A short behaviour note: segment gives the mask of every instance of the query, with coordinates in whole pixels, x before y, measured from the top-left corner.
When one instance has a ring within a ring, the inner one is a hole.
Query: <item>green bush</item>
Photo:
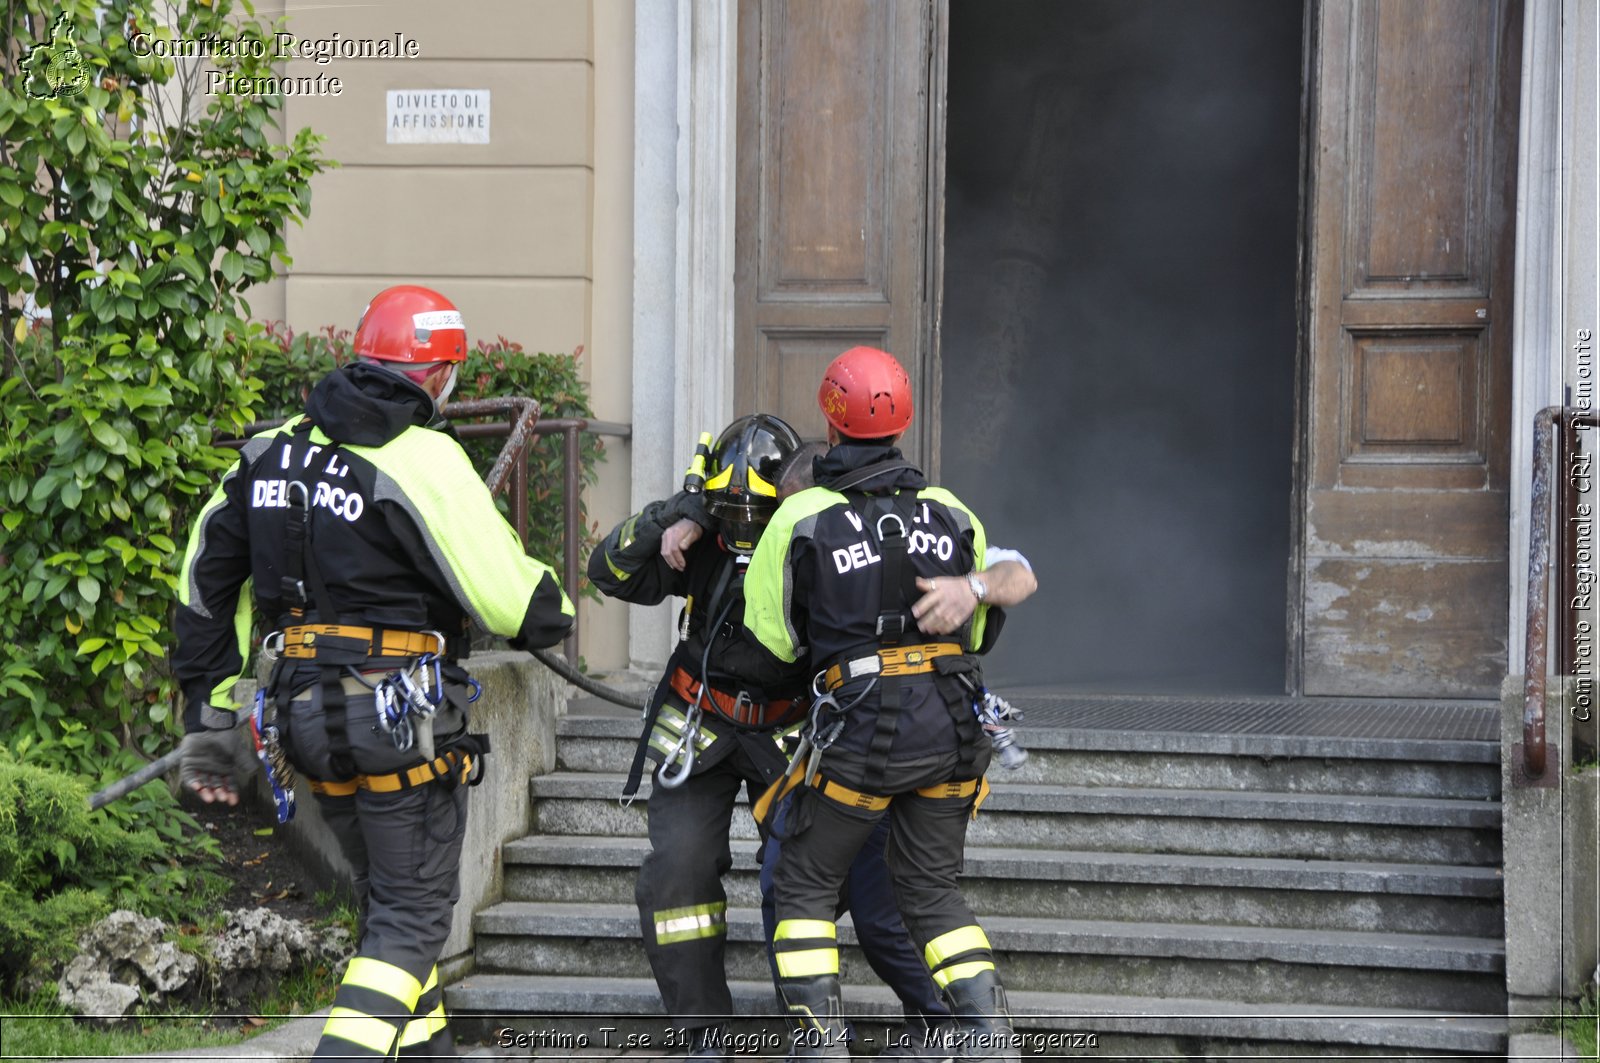
[[[0,675],[0,733],[19,755],[104,781],[139,763],[129,747],[151,755],[171,742],[174,689],[165,665],[181,543],[194,514],[233,455],[212,445],[254,418],[261,383],[247,374],[252,354],[273,346],[267,330],[251,321],[242,292],[286,266],[284,232],[309,210],[310,178],[325,166],[309,129],[274,147],[268,134],[282,107],[281,97],[202,92],[198,66],[134,54],[127,39],[138,30],[165,37],[266,39],[273,29],[236,10],[235,0],[192,0],[171,5],[145,0],[16,0],[1,13],[8,49],[30,58],[64,54],[55,19],[71,32],[70,77],[0,78],[0,278],[8,297],[0,306],[1,399],[7,413],[0,431]],[[270,49],[260,58],[219,59],[229,74],[270,75]]]
[[[128,907],[172,921],[188,920],[207,898],[217,896],[225,883],[203,865],[195,866],[191,853],[175,848],[152,827],[125,828],[107,815],[88,811],[86,787],[79,779],[0,754],[0,866],[7,870],[0,887],[0,990],[31,968],[55,966],[69,957],[79,931],[114,907]]]
[[[520,345],[501,336],[492,342],[478,341],[461,371],[453,401],[524,395],[540,402],[542,418],[593,418],[587,388],[580,373],[577,354],[526,353]],[[324,374],[352,360],[351,333],[329,325],[313,332],[296,332],[280,324],[270,327],[273,348],[252,353],[251,373],[264,381],[263,420],[278,420],[299,413],[311,388]],[[528,553],[561,569],[563,550],[562,506],[565,493],[563,441],[557,436],[535,437],[529,456]],[[604,455],[604,445],[598,435],[580,434],[580,483],[591,487],[597,480],[597,467]],[[503,438],[464,441],[464,446],[480,472],[487,474],[504,443]],[[586,505],[580,493],[578,501],[581,531],[579,568],[598,539],[597,528],[588,521]],[[599,593],[582,580],[579,591],[598,601]],[[509,510],[506,494],[496,496],[502,511]]]

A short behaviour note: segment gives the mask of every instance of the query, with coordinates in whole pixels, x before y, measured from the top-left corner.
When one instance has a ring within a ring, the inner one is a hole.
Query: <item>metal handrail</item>
[[[1546,736],[1546,709],[1548,653],[1548,578],[1551,565],[1551,478],[1554,461],[1554,429],[1559,425],[1575,428],[1600,426],[1600,415],[1570,407],[1552,406],[1541,410],[1535,418],[1527,598],[1525,624],[1523,736],[1521,769],[1528,780],[1541,780],[1549,769]]]
[[[581,490],[581,472],[579,434],[583,432],[631,438],[631,425],[585,418],[551,418],[538,422],[533,429],[535,435],[562,434],[564,447],[563,462],[564,483],[563,498],[563,582],[577,609],[580,568],[578,555],[582,532],[578,500]],[[575,622],[572,634],[563,645],[569,663],[576,664],[578,657],[578,627]],[[526,490],[525,486],[522,493],[525,507]]]

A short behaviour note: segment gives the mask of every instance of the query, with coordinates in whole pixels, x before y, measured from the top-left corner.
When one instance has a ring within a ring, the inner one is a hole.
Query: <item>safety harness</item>
[[[715,740],[701,728],[704,713],[710,711],[724,724],[736,730],[769,731],[780,729],[799,720],[805,704],[795,699],[769,699],[761,688],[746,685],[733,694],[714,686],[710,666],[715,640],[732,634],[728,619],[743,597],[742,585],[748,558],[730,554],[717,573],[703,611],[696,613],[693,595],[686,600],[678,653],[653,695],[623,791],[623,803],[630,803],[642,781],[644,765],[652,748],[662,757],[656,781],[670,789],[683,783],[692,774],[697,757]],[[686,664],[689,653],[684,647],[697,634],[702,638],[702,648],[694,672]],[[674,694],[687,708],[680,713],[671,703]],[[697,626],[696,614],[703,618]]]
[[[825,486],[844,495],[850,508],[878,539],[882,576],[878,614],[875,621],[876,645],[866,644],[829,663],[816,677],[811,722],[784,776],[767,789],[752,808],[757,822],[764,826],[781,798],[803,782],[841,805],[876,811],[889,807],[892,797],[861,792],[824,777],[818,769],[821,755],[843,730],[844,715],[876,688],[880,704],[865,766],[869,778],[885,776],[902,709],[903,680],[909,676],[937,672],[936,686],[963,740],[959,754],[961,770],[969,770],[975,759],[978,724],[970,708],[977,691],[977,664],[956,642],[905,643],[917,630],[908,613],[916,594],[916,574],[908,559],[909,534],[916,502],[916,491],[898,490],[886,495],[870,495],[855,489],[874,477],[915,466],[901,459],[871,464],[835,479]],[[973,815],[989,791],[986,779],[968,779],[917,789],[919,795],[938,798],[965,798],[977,793]],[[842,706],[834,694],[849,683],[866,678],[869,684]]]
[[[302,480],[288,483],[283,571],[278,592],[286,606],[285,625],[265,638],[262,652],[275,661],[262,697],[272,696],[279,720],[286,720],[296,693],[285,675],[286,662],[315,663],[317,674],[312,700],[319,706],[326,735],[328,780],[308,779],[314,792],[332,794],[351,793],[360,788],[386,793],[437,780],[452,788],[463,781],[475,786],[482,781],[484,756],[491,749],[487,734],[466,734],[452,740],[451,749],[436,757],[433,745],[432,716],[445,701],[444,669],[472,688],[467,701],[475,701],[481,687],[453,662],[453,648],[441,632],[382,628],[338,623],[338,612],[319,565],[311,533],[310,490]],[[349,740],[347,688],[372,690],[377,712],[375,726],[389,735],[398,752],[415,747],[424,763],[396,773],[372,775],[360,772]],[[313,425],[308,417],[294,426],[286,468],[303,464]],[[401,665],[373,683],[361,669],[379,660]],[[320,623],[299,623],[313,605]],[[331,457],[340,444],[332,441],[325,449]]]

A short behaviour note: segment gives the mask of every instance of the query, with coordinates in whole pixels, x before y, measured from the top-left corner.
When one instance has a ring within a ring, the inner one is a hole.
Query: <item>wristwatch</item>
[[[968,585],[978,602],[983,602],[986,598],[988,591],[986,583],[974,572],[967,575],[967,581]]]

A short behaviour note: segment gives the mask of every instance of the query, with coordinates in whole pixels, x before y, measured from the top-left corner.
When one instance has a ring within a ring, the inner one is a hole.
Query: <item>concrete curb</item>
[[[302,1063],[310,1057],[326,1021],[327,1009],[309,1015],[293,1019],[283,1025],[255,1036],[237,1045],[187,1050],[160,1054],[140,1054],[131,1056],[94,1058],[72,1057],[74,1063],[108,1063],[112,1060],[168,1060],[173,1059],[198,1061],[213,1060],[256,1060],[265,1063]]]
[[[1511,1036],[1507,1053],[1507,1061],[1528,1060],[1556,1060],[1579,1059],[1577,1051],[1570,1041],[1558,1035],[1546,1034],[1518,1034]]]

